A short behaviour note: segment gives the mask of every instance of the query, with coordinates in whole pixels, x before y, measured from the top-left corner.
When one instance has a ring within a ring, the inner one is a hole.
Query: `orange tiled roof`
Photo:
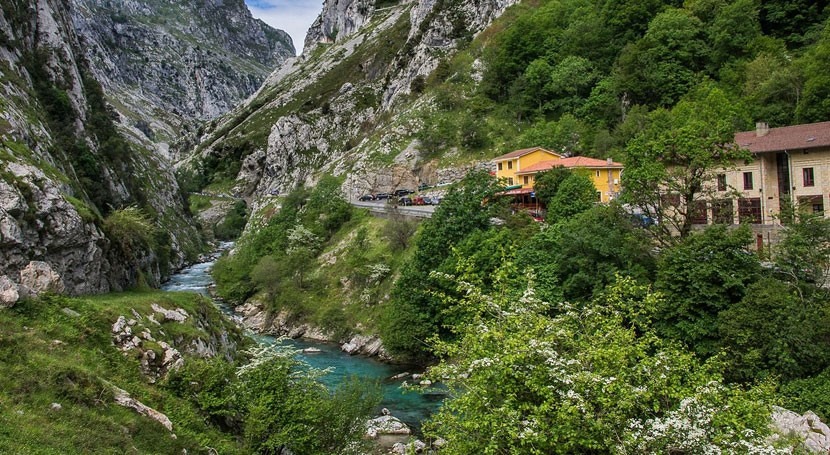
[[[520,157],[538,150],[540,150],[555,156],[562,156],[558,154],[545,149],[540,147],[531,147],[533,148],[520,149],[495,158],[494,157],[494,161],[500,161]]]
[[[596,168],[621,169],[624,167],[621,163],[613,162],[609,163],[607,160],[603,160],[586,157],[578,156],[553,160],[543,161],[527,167],[515,174],[530,174],[549,170],[555,167],[578,168]]]
[[[819,122],[821,123],[806,124],[775,128],[770,128],[768,134],[758,137],[755,131],[740,132],[735,134],[735,141],[740,147],[745,148],[754,153],[794,150],[798,150],[830,146],[830,122]]]

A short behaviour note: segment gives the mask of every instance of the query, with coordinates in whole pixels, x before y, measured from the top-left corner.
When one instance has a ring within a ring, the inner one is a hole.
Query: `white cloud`
[[[322,10],[322,0],[245,0],[253,16],[276,28],[284,30],[291,36],[298,54],[302,52],[304,41],[308,28]]]

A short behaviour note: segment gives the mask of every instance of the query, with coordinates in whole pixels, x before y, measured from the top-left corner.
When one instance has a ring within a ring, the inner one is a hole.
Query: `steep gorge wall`
[[[398,183],[413,183],[418,169],[418,144],[411,139],[419,120],[407,112],[430,103],[413,90],[413,83],[430,75],[444,58],[484,29],[515,0],[421,0],[381,5],[363,0],[327,0],[320,16],[310,29],[303,54],[271,74],[257,94],[220,120],[214,129],[203,135],[186,165],[198,172],[209,175],[215,169],[204,164],[223,159],[239,161],[238,173],[219,177],[236,179],[235,192],[248,196],[285,192],[299,183],[313,183],[322,172],[366,177],[384,166],[385,174],[372,189],[363,184],[364,177],[356,177],[346,186],[357,192],[367,190],[382,191]]]
[[[0,6],[0,90],[4,95],[0,104],[0,304],[10,305],[19,298],[46,290],[79,294],[122,289],[142,281],[156,285],[167,271],[184,263],[188,254],[196,254],[200,240],[186,213],[171,166],[152,152],[127,142],[117,131],[112,108],[108,105],[83,56],[83,47],[71,24],[69,0],[3,0]],[[108,223],[107,216],[128,205],[139,208],[153,224],[151,233],[143,238],[132,238],[136,225]]]
[[[72,22],[83,44],[84,54],[91,64],[91,69],[119,113],[122,122],[136,138],[155,144],[163,151],[184,132],[195,130],[199,123],[212,119],[228,111],[256,91],[269,73],[296,54],[291,38],[284,31],[274,29],[252,16],[242,0],[179,1],[159,0],[71,0]]]

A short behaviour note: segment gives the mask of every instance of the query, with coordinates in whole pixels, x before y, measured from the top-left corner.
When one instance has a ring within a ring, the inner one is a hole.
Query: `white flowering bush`
[[[757,432],[752,426],[762,426],[767,423],[768,409],[752,395],[765,392],[763,387],[747,393],[741,393],[717,383],[713,382],[698,389],[694,395],[683,399],[678,407],[660,416],[647,419],[631,419],[625,440],[616,448],[619,453],[633,454],[650,453],[681,453],[690,455],[733,454],[781,455],[791,453],[791,449],[786,447],[776,447],[771,443],[766,432]],[[751,422],[760,417],[761,421]]]
[[[667,453],[684,429],[706,428],[705,434],[691,433],[688,446],[739,448],[763,447],[759,442],[767,434],[768,410],[763,394],[729,389],[730,401],[701,401],[704,388],[720,381],[717,360],[702,362],[678,344],[657,338],[648,325],[661,297],[629,279],[620,278],[600,299],[582,309],[566,304],[552,306],[538,300],[530,289],[519,299],[481,293],[476,287],[459,282],[457,292],[465,297],[459,303],[476,315],[473,322],[458,329],[458,340],[436,344],[443,360],[429,372],[433,380],[442,380],[449,386],[452,396],[426,426],[429,434],[449,441],[442,454],[497,453],[553,454],[558,453]],[[685,427],[678,423],[661,438],[656,436],[661,423],[678,421],[685,414],[690,424]],[[733,411],[720,414],[696,406],[698,402],[715,409],[721,405],[735,404]],[[653,445],[644,438],[655,434]],[[699,397],[697,401],[688,401],[687,397]]]
[[[315,251],[321,246],[321,239],[302,224],[299,224],[288,231],[288,246],[286,251],[289,255],[295,252],[299,249],[307,249],[311,251]]]

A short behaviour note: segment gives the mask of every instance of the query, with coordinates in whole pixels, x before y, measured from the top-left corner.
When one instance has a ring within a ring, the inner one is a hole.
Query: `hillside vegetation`
[[[271,347],[250,349],[253,343],[206,298],[190,293],[137,292],[82,298],[51,296],[24,302],[0,313],[0,447],[7,453],[187,453],[278,453],[286,447],[296,453],[325,454],[364,449],[361,440],[365,420],[377,404],[376,392],[365,383],[347,382],[330,392],[319,380],[321,373],[296,360],[294,352]],[[121,403],[126,396],[162,415],[133,410]],[[183,321],[167,318],[158,308],[175,312],[174,317],[187,315]],[[179,359],[180,365],[167,368],[168,356]],[[126,339],[118,335],[131,328]]]
[[[424,114],[424,129],[418,133],[428,152],[438,156],[455,146],[464,154],[482,149],[480,156],[492,156],[502,151],[539,145],[556,151],[589,156],[623,158],[622,149],[648,122],[652,111],[671,107],[701,86],[722,91],[738,113],[732,120],[735,131],[749,129],[753,121],[764,121],[775,127],[830,119],[827,55],[830,50],[830,32],[826,2],[716,1],[659,1],[631,2],[576,0],[528,1],[513,7],[459,54],[442,62],[426,81],[424,92],[435,97],[435,110]],[[478,58],[484,66],[478,82],[469,67]]]

